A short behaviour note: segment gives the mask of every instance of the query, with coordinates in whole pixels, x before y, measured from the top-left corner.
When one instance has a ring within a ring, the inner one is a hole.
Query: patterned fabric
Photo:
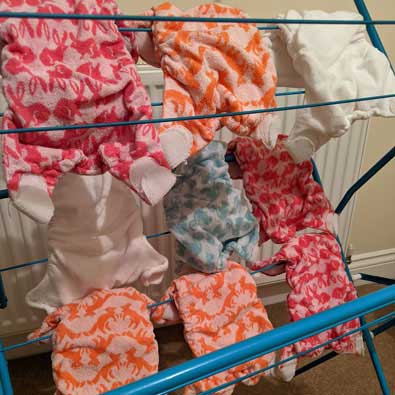
[[[69,173],[61,178],[54,191],[53,198],[55,209],[54,214],[48,226],[48,262],[44,277],[26,296],[26,301],[30,306],[45,310],[49,314],[61,306],[75,301],[88,295],[95,289],[108,289],[126,287],[137,283],[147,286],[161,283],[168,268],[168,260],[154,249],[143,234],[143,223],[136,197],[127,186],[107,173],[90,177]]]
[[[325,195],[322,187],[312,178],[312,164],[309,160],[298,164],[294,163],[284,146],[288,136],[280,135],[273,150],[268,149],[263,142],[247,138],[237,138],[229,143],[229,150],[234,153],[243,175],[243,181],[245,192],[253,207],[253,213],[258,220],[260,228],[260,244],[270,239],[276,243],[285,243],[295,236],[296,232],[302,229],[311,228],[326,231],[335,231],[336,225],[336,218],[332,207]]]
[[[296,237],[291,241],[283,246],[280,251],[271,258],[254,264],[253,269],[256,270],[276,262],[283,262],[287,281],[291,289],[287,299],[289,313],[291,321],[296,321],[353,300],[358,297],[354,286],[347,276],[341,256],[340,248],[334,236],[330,234],[322,233],[320,234],[307,234]],[[288,358],[296,353],[306,351],[327,341],[359,327],[359,320],[355,319],[312,337],[307,338],[284,348],[281,353],[281,359]],[[338,353],[348,353],[363,354],[363,340],[360,332],[333,342],[325,348],[334,350]],[[295,373],[297,361],[293,360],[279,367],[279,376],[286,381],[291,380]],[[309,354],[312,358],[318,356],[322,353],[323,347]]]
[[[180,22],[154,21],[138,25],[148,27],[152,25],[152,37],[156,60],[152,62],[153,54],[145,59],[155,65],[159,63],[164,73],[165,87],[163,101],[163,117],[173,117],[212,114],[275,107],[276,72],[271,58],[263,43],[261,35],[255,24]],[[160,126],[161,140],[170,164],[174,167],[206,145],[214,138],[214,133],[224,126],[238,135],[246,135],[264,139],[269,145],[275,138],[269,132],[271,122],[274,115],[270,113],[241,116],[165,123]],[[238,9],[216,3],[200,5],[184,12],[167,2],[149,10],[146,15],[196,17],[235,17],[244,18],[248,16]],[[183,150],[173,148],[179,139],[184,140]]]
[[[175,172],[178,176],[175,186],[164,198],[165,213],[168,225],[172,233],[178,241],[176,261],[179,273],[184,265],[189,265],[200,271],[210,273],[224,269],[227,259],[233,250],[245,259],[251,259],[254,247],[258,239],[258,225],[248,207],[248,203],[241,191],[233,186],[228,171],[228,167],[224,158],[226,147],[224,143],[213,141],[204,149],[189,159],[187,164],[180,165]]]
[[[175,303],[161,305],[154,309],[151,318],[158,323],[166,323],[178,321],[180,317],[184,325],[184,336],[194,355],[198,357],[267,331],[273,328],[267,316],[266,310],[258,297],[255,282],[248,272],[239,264],[229,261],[225,272],[213,274],[196,273],[184,276],[174,280],[162,300],[173,298]],[[205,391],[254,371],[265,368],[272,363],[273,354],[268,354],[246,363],[193,384],[185,388],[184,394],[192,395]],[[242,382],[248,385],[254,385],[260,380],[258,375]],[[217,393],[224,394],[229,394],[233,393],[234,385]]]
[[[4,18],[0,25],[0,44],[2,59],[3,90],[9,106],[3,118],[3,129],[11,130],[19,128],[140,120],[151,119],[152,111],[149,99],[135,68],[137,57],[134,33],[125,38],[119,32],[113,21],[20,19]],[[149,204],[156,204],[175,182],[161,148],[157,132],[151,124],[142,125],[57,131],[40,133],[8,134],[3,137],[4,163],[7,182],[11,197],[18,208],[40,222],[48,222],[52,214],[52,207],[49,197],[62,174],[70,171],[85,175],[100,174],[107,171],[124,182]],[[29,0],[5,0],[0,2],[0,11],[93,14],[119,14],[115,0],[86,0],[82,1],[52,0],[33,1]]]
[[[52,362],[54,379],[58,395],[93,395],[102,393],[140,379],[157,372],[159,359],[158,352],[158,346],[154,336],[153,328],[147,307],[152,301],[146,296],[131,288],[125,288],[116,290],[99,290],[94,292],[87,297],[77,302],[63,306],[45,319],[41,328],[32,333],[28,338],[32,339],[45,335],[53,331],[52,341],[53,345]]]

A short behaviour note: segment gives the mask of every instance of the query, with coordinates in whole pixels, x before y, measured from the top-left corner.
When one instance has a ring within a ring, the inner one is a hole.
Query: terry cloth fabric
[[[131,288],[126,288],[115,290],[98,290],[83,299],[61,307],[46,318],[41,327],[29,335],[29,339],[37,338],[45,335],[52,334],[52,343],[53,347],[52,358],[53,376],[57,389],[56,395],[93,395],[100,394],[138,380],[157,372],[159,360],[158,347],[155,337],[147,306],[153,302],[148,297]]]
[[[276,72],[271,57],[255,24],[225,23],[175,22],[155,21],[153,22],[138,23],[138,26],[152,27],[152,35],[140,33],[141,54],[147,62],[155,66],[161,65],[164,75],[163,117],[191,116],[250,110],[275,107]],[[235,134],[252,136],[264,140],[270,147],[274,144],[276,136],[270,129],[274,113],[262,113],[242,116],[232,116],[220,118],[162,123],[159,129],[161,143],[171,167],[175,167],[209,143],[214,137],[215,132],[225,126]],[[196,6],[186,11],[182,11],[167,1],[145,13],[150,16],[218,17],[244,18],[248,16],[236,8],[215,3]]]
[[[162,300],[173,298],[174,302],[164,304],[154,308],[151,317],[155,323],[168,323],[175,322],[181,319],[184,325],[184,336],[193,353],[197,357],[204,355],[270,330],[273,328],[262,302],[257,296],[256,284],[248,272],[239,264],[229,261],[224,272],[213,274],[196,273],[183,276],[173,281]],[[268,354],[195,383],[185,388],[184,395],[192,395],[209,390],[227,382],[268,366],[272,363],[274,354]],[[260,380],[258,375],[242,382],[248,385],[255,385]],[[231,386],[219,393],[228,395],[233,392],[234,386]]]
[[[48,238],[49,260],[46,273],[40,283],[26,295],[26,301],[30,306],[43,309],[50,313],[59,307],[86,296],[95,289],[107,289],[123,287],[138,282],[146,286],[160,283],[168,267],[168,261],[152,247],[144,236],[141,213],[135,199],[128,187],[108,174],[87,177],[69,173],[62,177],[54,192],[55,213],[48,227]]]
[[[63,173],[70,172],[86,175],[100,174],[107,171],[124,182],[149,204],[156,204],[175,182],[161,147],[156,129],[149,124],[36,133],[12,133],[16,128],[45,127],[151,119],[152,111],[149,99],[135,68],[135,62],[138,58],[134,34],[123,37],[113,21],[93,20],[72,20],[3,18],[0,27],[1,68],[3,90],[9,106],[3,117],[2,128],[11,134],[3,135],[3,144],[5,173],[10,196],[17,208],[38,222],[47,223],[53,214],[53,205],[50,198],[56,184]],[[0,11],[87,14],[120,14],[115,1],[89,0],[70,1],[66,0],[20,1],[6,0],[0,2]]]
[[[395,93],[395,77],[390,64],[385,55],[372,46],[366,35],[365,25],[286,24],[279,24],[279,29],[266,34],[269,39],[265,42],[271,49],[278,73],[278,86],[301,87],[305,88],[305,103],[308,104],[391,94]],[[299,163],[310,158],[314,152],[331,139],[342,135],[348,131],[355,120],[364,119],[374,116],[391,117],[395,115],[395,98],[388,98],[297,110],[295,123],[290,135],[287,147],[295,161]],[[364,20],[360,14],[340,11],[332,13],[321,11],[300,11],[290,10],[279,18],[293,19],[354,20]]]
[[[187,164],[180,165],[175,171],[178,176],[175,186],[171,190],[164,198],[164,205],[167,224],[177,241],[176,261],[177,271],[181,272],[186,264],[200,271],[210,273],[223,270],[230,255],[234,251],[242,258],[248,260],[252,258],[254,248],[257,243],[259,234],[258,225],[248,206],[248,202],[241,191],[233,186],[228,171],[228,166],[225,160],[226,143],[214,141],[188,160]]]
[[[286,149],[287,136],[279,135],[276,145],[271,151],[262,142],[248,138],[237,138],[229,143],[228,148],[235,156],[241,170],[243,181],[244,189],[253,209],[253,213],[258,220],[260,228],[260,244],[270,239],[276,243],[284,243],[292,239],[297,231],[308,228],[332,232],[336,230],[337,220],[332,207],[322,188],[313,178],[312,174],[313,166],[309,160],[296,165]]]
[[[296,321],[353,300],[357,298],[357,293],[355,287],[347,276],[338,243],[333,235],[325,233],[319,234],[306,234],[296,237],[282,247],[273,257],[254,264],[252,269],[257,270],[277,262],[283,263],[279,271],[272,270],[270,274],[276,274],[285,270],[287,283],[292,288],[287,298],[289,316],[291,321]],[[280,357],[282,360],[300,352],[303,352],[359,327],[359,320],[355,319],[314,336],[299,341],[282,349]],[[338,353],[350,353],[362,355],[364,349],[362,336],[359,332],[328,344],[325,348],[333,350]],[[294,377],[297,363],[296,359],[279,366],[276,373],[285,381],[289,381]],[[307,355],[317,358],[323,351],[322,347]]]

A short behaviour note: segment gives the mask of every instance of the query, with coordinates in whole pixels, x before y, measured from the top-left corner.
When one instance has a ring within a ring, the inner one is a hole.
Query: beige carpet
[[[238,395],[255,394],[268,395],[382,395],[369,356],[361,357],[346,355],[341,355],[297,377],[290,383],[284,383],[271,379],[264,378],[255,387],[247,387],[242,384],[237,387],[233,394]],[[46,354],[38,356],[10,361],[9,366],[12,380],[16,395],[46,395],[53,394],[54,388],[51,373],[50,354]],[[182,328],[179,326],[157,329],[157,339],[160,345],[160,370],[175,365],[193,358],[183,339]],[[393,328],[375,338],[375,343],[393,394],[395,394],[395,328]],[[267,307],[269,315],[275,327],[287,322],[287,313],[284,303]],[[371,292],[379,288],[375,286],[359,288],[360,295]],[[368,317],[370,319],[376,318],[389,311],[389,308]],[[308,358],[300,363],[309,362]]]

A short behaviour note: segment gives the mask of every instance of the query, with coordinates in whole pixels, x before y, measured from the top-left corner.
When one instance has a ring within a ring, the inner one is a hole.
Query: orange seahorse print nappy
[[[158,349],[149,315],[147,305],[154,302],[150,299],[132,288],[109,290],[98,290],[93,292],[88,296],[76,302],[65,305],[46,317],[41,327],[29,336],[30,340],[53,332],[52,341],[53,345],[52,362],[54,379],[57,389],[56,395],[93,395],[100,394],[138,380],[157,372],[159,360]]]
[[[197,273],[185,275],[173,281],[162,300],[173,298],[174,302],[161,305],[153,309],[151,317],[154,322],[162,324],[179,321],[181,319],[184,325],[184,336],[192,351],[196,357],[201,356],[254,336],[272,329],[272,325],[268,318],[265,308],[257,295],[256,285],[250,274],[240,264],[233,262],[228,262],[226,271],[213,274]],[[252,372],[269,366],[273,360],[273,354],[268,354],[210,377],[186,387],[184,391],[184,395],[193,395],[211,389]],[[260,380],[258,375],[242,382],[248,385],[254,385]],[[229,395],[233,392],[234,384],[217,393]]]
[[[138,40],[141,45],[140,55],[149,63],[161,66],[164,76],[163,118],[212,114],[269,108],[276,106],[275,95],[277,77],[273,61],[256,26],[250,23],[178,22],[155,21],[138,23],[138,26],[152,27],[152,34],[139,33],[144,39]],[[269,130],[274,113],[262,113],[240,116],[162,123],[159,129],[161,143],[170,166],[173,168],[206,145],[212,140],[216,131],[224,127],[239,135],[261,138],[269,146],[274,146],[276,134]],[[149,10],[144,14],[152,16],[208,17],[245,18],[248,16],[238,9],[220,4],[204,4],[183,12],[170,3],[164,3]]]

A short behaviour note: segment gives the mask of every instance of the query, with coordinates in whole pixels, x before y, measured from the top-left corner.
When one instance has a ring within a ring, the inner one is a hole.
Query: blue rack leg
[[[321,365],[321,364],[330,360],[339,355],[336,352],[332,351],[328,353],[307,364],[296,370],[296,372],[295,376],[297,376],[304,373],[317,366]],[[395,326],[395,319],[390,320],[390,321],[383,324],[377,327],[372,330],[373,336],[377,336],[391,328]]]
[[[339,203],[335,211],[336,214],[340,214],[356,192],[364,185],[377,173],[388,163],[395,158],[395,147],[393,147],[378,161],[349,188]]]
[[[361,280],[372,282],[383,285],[394,285],[395,283],[395,279],[386,278],[384,277],[371,275],[363,273],[360,273],[361,277]]]
[[[382,365],[380,360],[376,349],[371,335],[369,331],[366,328],[363,332],[364,339],[374,367],[383,395],[391,395],[390,389],[387,382]],[[366,320],[365,317],[360,317],[360,321],[362,325],[366,324]]]
[[[375,370],[383,395],[391,395],[390,389],[387,382],[382,365],[380,360],[376,349],[371,335],[368,329],[363,329],[362,334],[372,361],[373,366]],[[341,250],[342,258],[347,274],[352,282],[352,276],[347,263],[343,248],[341,244],[340,240],[337,236],[337,240]],[[359,318],[361,326],[366,324],[366,320],[364,316],[360,316]]]
[[[371,41],[374,46],[388,57],[384,46],[382,42],[374,24],[368,24],[370,25],[366,25],[366,28]],[[363,17],[365,21],[372,21],[369,11],[364,1],[365,0],[354,0],[354,2],[358,10],[358,11]]]
[[[384,374],[382,366],[379,359],[371,336],[369,331],[364,331],[364,337],[378,378],[384,395],[390,394],[390,390]],[[372,43],[376,48],[386,55],[387,55],[384,46],[374,25],[368,25],[367,30]],[[371,21],[371,17],[368,10],[364,0],[354,0],[355,5],[360,13],[366,21]],[[363,316],[360,323],[365,324],[365,318]]]
[[[382,391],[384,395],[390,395],[390,390],[380,361],[372,338],[369,330],[365,329],[362,332],[369,353]],[[348,266],[346,258],[338,235],[336,238],[341,251],[342,258],[348,277],[352,282],[352,276]],[[322,184],[317,168],[313,160],[312,162],[313,166],[313,177],[317,183]],[[359,318],[361,325],[365,325],[366,321],[365,317],[361,316]],[[327,358],[332,358],[332,356]]]
[[[1,390],[0,394],[3,395],[13,395],[13,390],[9,373],[7,361],[5,355],[5,353],[0,351],[0,378]],[[0,339],[0,349],[3,349],[3,345]]]
[[[372,331],[374,336],[378,336],[380,334],[393,327],[395,327],[395,319],[392,320],[376,328]]]
[[[5,309],[7,306],[8,300],[6,295],[5,292],[4,284],[2,279],[1,272],[0,274],[0,309]]]

